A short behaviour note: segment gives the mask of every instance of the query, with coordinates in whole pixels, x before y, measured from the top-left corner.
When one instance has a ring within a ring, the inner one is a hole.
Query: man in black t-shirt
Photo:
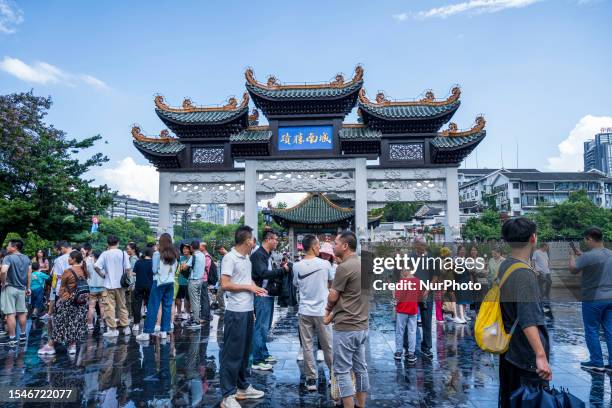
[[[519,217],[506,221],[502,228],[502,236],[511,248],[511,255],[500,265],[498,278],[501,278],[509,267],[518,262],[524,263],[526,267],[513,270],[501,288],[501,304],[504,326],[507,333],[514,329],[507,352],[500,355],[499,376],[499,406],[503,408],[510,406],[510,395],[524,383],[529,383],[546,385],[552,378],[552,371],[548,363],[549,353],[549,338],[545,323],[545,317],[542,307],[537,277],[534,271],[529,267],[531,254],[537,243],[536,224],[527,218]]]

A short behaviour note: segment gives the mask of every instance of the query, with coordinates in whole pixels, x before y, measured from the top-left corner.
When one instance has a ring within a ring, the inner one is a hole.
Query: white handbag
[[[157,281],[157,286],[160,286],[170,284],[174,284],[175,278],[175,272],[177,268],[177,261],[170,265],[165,263],[161,260],[158,272],[155,277]]]

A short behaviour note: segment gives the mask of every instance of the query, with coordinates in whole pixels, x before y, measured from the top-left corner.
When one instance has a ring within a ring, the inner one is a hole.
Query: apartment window
[[[518,197],[514,197],[513,199],[513,203],[515,204],[519,204],[520,203],[520,199]]]
[[[513,185],[513,189],[519,189],[519,184],[518,182],[514,182]]]
[[[555,185],[553,184],[555,183],[548,183],[542,182],[544,183],[538,183],[538,186],[539,190],[554,190]]]

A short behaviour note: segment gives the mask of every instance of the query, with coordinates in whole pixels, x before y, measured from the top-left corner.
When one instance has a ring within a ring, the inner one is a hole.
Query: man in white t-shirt
[[[55,287],[52,287],[50,294],[50,300],[49,311],[47,315],[43,316],[43,319],[52,315],[53,315],[55,307],[55,301],[58,297],[61,284],[61,278],[64,271],[70,268],[68,261],[69,255],[72,251],[71,244],[65,241],[59,241],[55,247],[56,251],[60,254],[54,261],[51,274],[56,276],[56,280]]]
[[[306,386],[307,390],[314,391],[318,390],[317,381],[317,368],[313,352],[313,341],[316,333],[323,353],[325,361],[331,373],[332,366],[331,326],[325,325],[323,319],[329,291],[329,283],[333,280],[332,269],[330,262],[319,257],[320,243],[315,235],[306,235],[302,241],[303,248],[305,255],[303,259],[293,265],[293,284],[299,289],[299,332],[304,354]]]
[[[251,276],[251,262],[249,256],[254,245],[253,232],[252,227],[244,226],[237,229],[235,235],[235,246],[223,257],[221,269],[221,284],[225,294],[225,307],[223,342],[220,360],[220,385],[223,397],[220,408],[240,408],[239,400],[262,398],[265,393],[252,387],[247,380],[247,370],[252,343],[254,317],[253,313],[254,307],[254,295],[261,296],[267,295],[267,291],[254,283]]]
[[[107,327],[107,331],[102,335],[105,337],[116,337],[120,334],[118,328],[121,328],[126,336],[130,336],[129,317],[125,296],[125,289],[121,285],[121,281],[124,271],[131,272],[131,267],[128,255],[122,250],[118,248],[119,244],[118,238],[110,234],[107,239],[108,249],[101,254],[94,266],[95,270],[104,277],[104,290],[102,293],[102,302],[104,306],[104,317]],[[119,324],[118,326],[115,317],[117,314],[119,318]]]

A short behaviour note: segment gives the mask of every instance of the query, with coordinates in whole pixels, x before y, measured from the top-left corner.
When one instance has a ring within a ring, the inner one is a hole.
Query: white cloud
[[[548,169],[556,171],[583,171],[583,156],[584,148],[583,143],[588,140],[593,138],[595,134],[599,133],[601,128],[612,127],[612,117],[587,115],[582,118],[571,131],[566,139],[563,140],[558,146],[559,152],[558,156],[548,158]]]
[[[58,68],[50,64],[42,62],[38,62],[32,65],[29,65],[18,59],[6,56],[0,63],[0,69],[24,81],[42,84],[56,83],[65,78],[65,74]]]
[[[24,20],[22,11],[18,8],[15,2],[10,0],[0,0],[0,33],[11,34],[16,32],[16,26],[22,23]]]
[[[81,76],[80,74],[80,79],[84,82],[96,88],[103,89],[109,89],[108,85],[103,81],[93,76],[86,74],[82,74]]]
[[[63,70],[60,68],[45,62],[36,62],[32,64],[28,64],[19,59],[6,56],[0,63],[0,69],[17,78],[26,82],[45,85],[58,83],[70,86],[81,83],[91,86],[95,88],[105,90],[109,89],[108,85],[101,80],[93,76],[86,74],[72,74]]]
[[[150,165],[140,165],[135,162],[133,158],[128,156],[118,162],[116,167],[103,169],[99,171],[100,176],[96,179],[102,183],[109,185],[109,187],[124,195],[128,195],[134,198],[154,202],[158,202],[159,192],[159,176],[154,166]]]
[[[509,9],[522,8],[544,0],[469,0],[461,2],[414,13],[413,16],[418,19],[435,18],[446,18],[455,15],[466,13],[475,14],[494,13]],[[405,13],[393,16],[400,21],[407,19],[408,15]]]
[[[407,20],[409,16],[408,13],[401,13],[393,15],[394,16],[392,17],[398,21],[403,21]]]

